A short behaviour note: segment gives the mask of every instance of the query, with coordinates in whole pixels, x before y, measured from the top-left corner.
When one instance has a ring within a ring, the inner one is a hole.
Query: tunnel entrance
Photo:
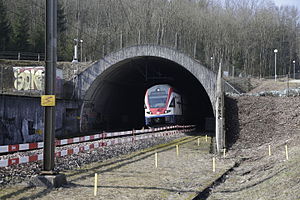
[[[214,118],[213,106],[206,91],[200,82],[192,73],[182,66],[175,62],[164,58],[152,56],[142,56],[125,59],[113,65],[102,72],[93,82],[92,86],[87,93],[89,98],[84,100],[81,112],[81,131],[99,131],[103,130],[108,131],[114,130],[139,129],[145,126],[144,103],[145,94],[147,89],[154,85],[161,84],[167,84],[177,89],[181,95],[185,98],[187,103],[186,116],[185,120],[187,124],[195,124],[200,129],[205,129],[205,119]]]

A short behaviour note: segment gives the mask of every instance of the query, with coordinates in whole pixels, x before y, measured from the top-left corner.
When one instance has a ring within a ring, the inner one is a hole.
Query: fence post
[[[120,40],[120,48],[123,48],[123,35],[121,31]]]
[[[163,43],[164,32],[164,28],[162,28],[161,32],[160,41],[160,45],[164,44]]]
[[[19,51],[18,56],[18,60],[20,60],[21,54]]]
[[[139,29],[138,34],[138,45],[142,44],[141,43],[141,31]]]
[[[38,63],[40,60],[40,54],[38,52]]]
[[[102,48],[103,58],[105,55],[105,45],[103,45]]]
[[[195,59],[196,57],[196,52],[197,46],[197,42],[195,42],[194,45],[194,50],[193,54],[195,55],[193,55]]]
[[[175,49],[178,49],[178,33],[176,31],[175,38]]]
[[[159,40],[160,42],[159,37],[159,27],[157,30],[156,40],[158,40],[156,42],[158,46],[159,44]]]

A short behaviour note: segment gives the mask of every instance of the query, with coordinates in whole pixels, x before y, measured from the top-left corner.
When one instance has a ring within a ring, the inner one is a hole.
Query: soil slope
[[[226,134],[228,147],[230,148],[228,153],[227,158],[236,158],[238,165],[226,177],[223,183],[213,188],[208,199],[296,199],[300,199],[300,138],[299,134],[300,130],[300,97],[266,97],[242,96],[233,98],[229,97],[226,98]],[[286,144],[288,149],[288,159],[286,156]],[[271,151],[271,155],[269,155],[269,146]],[[256,89],[260,91],[263,87]]]

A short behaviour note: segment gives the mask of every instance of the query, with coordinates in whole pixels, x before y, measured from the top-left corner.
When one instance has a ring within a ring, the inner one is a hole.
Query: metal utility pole
[[[274,50],[275,56],[275,81],[277,81],[277,71],[276,71],[277,57],[278,49],[276,49]]]
[[[73,40],[75,41],[74,49],[74,56],[72,62],[73,63],[77,63],[78,61],[78,38]]]
[[[82,51],[83,47],[82,49],[83,46],[83,40],[80,40],[80,44],[81,52],[81,57],[80,62],[83,62],[83,56],[82,58],[83,52],[82,53],[83,49]]]
[[[294,59],[293,61],[293,72],[294,72],[293,77],[295,80],[295,65],[296,61]]]
[[[57,52],[57,0],[47,0],[46,3],[46,66],[45,73],[46,71],[45,78],[45,94],[46,104],[49,102],[54,101],[54,105],[45,105],[44,126],[44,150],[43,169],[44,173],[49,174],[54,174],[53,169],[54,171],[55,142],[54,144],[55,138],[55,86],[56,74]],[[43,105],[43,99],[42,102]]]

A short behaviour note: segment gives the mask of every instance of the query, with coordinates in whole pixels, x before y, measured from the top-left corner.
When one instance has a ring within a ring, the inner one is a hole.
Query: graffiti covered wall
[[[44,67],[13,67],[14,77],[14,89],[18,90],[22,90],[26,91],[31,90],[43,90],[44,86]]]
[[[45,66],[38,66],[16,67],[6,67],[0,66],[0,90],[4,92],[29,95],[32,94],[42,94],[44,90]],[[56,95],[62,98],[63,90],[63,73],[62,69],[57,68],[56,73]]]
[[[43,121],[44,113],[44,108],[40,104],[40,97],[30,97],[7,95],[0,95],[0,145],[36,142],[43,140],[43,132],[44,125]],[[77,117],[77,112],[78,106],[76,102],[58,99],[56,107],[56,120],[55,124],[56,126],[55,130],[56,134],[56,137],[65,137],[72,134],[79,132],[76,125],[78,120]],[[69,110],[73,111],[73,115],[68,114]]]

